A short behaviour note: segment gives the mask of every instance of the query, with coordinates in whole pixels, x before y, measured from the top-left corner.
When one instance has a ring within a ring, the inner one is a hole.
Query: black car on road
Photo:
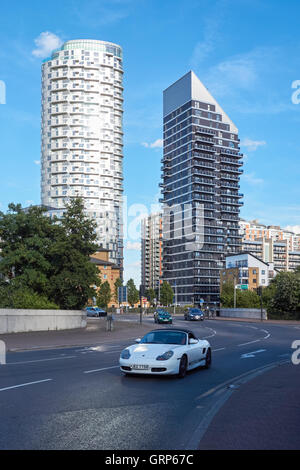
[[[185,312],[184,317],[185,320],[193,321],[191,320],[199,321],[203,321],[204,319],[204,313],[201,309],[197,308],[189,308],[187,312]]]

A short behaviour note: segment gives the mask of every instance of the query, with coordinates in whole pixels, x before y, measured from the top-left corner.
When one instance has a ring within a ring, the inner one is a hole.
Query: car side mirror
[[[192,344],[197,344],[198,342],[198,340],[196,339],[191,338],[189,341],[189,344],[194,345]]]
[[[136,338],[138,339],[135,339],[135,343],[140,343],[141,339],[140,338]]]

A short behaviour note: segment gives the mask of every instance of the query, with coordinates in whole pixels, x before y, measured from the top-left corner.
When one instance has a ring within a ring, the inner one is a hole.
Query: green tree
[[[100,282],[99,277],[99,273],[96,265],[90,262],[90,256],[97,251],[98,245],[94,242],[96,241],[95,222],[85,215],[83,201],[79,197],[70,201],[60,221],[61,230],[54,244],[51,246],[50,253],[53,270],[49,280],[50,286],[50,296],[62,309],[80,309],[87,303],[88,299],[93,297],[95,292],[93,286],[99,286]]]
[[[127,285],[127,298],[130,305],[132,306],[139,301],[139,292],[136,287],[134,282],[133,279],[129,279],[126,285]]]
[[[97,251],[95,228],[95,223],[84,214],[83,203],[81,199],[74,199],[70,203],[61,219],[47,217],[45,208],[34,206],[25,211],[20,204],[10,204],[7,214],[0,212],[0,249],[1,253],[0,268],[0,275],[10,283],[3,283],[2,290],[8,289],[8,298],[13,299],[9,293],[10,289],[23,292],[28,299],[28,291],[44,298],[64,309],[81,309],[94,294],[93,285],[99,285],[98,268],[90,262],[90,255]]]
[[[260,298],[255,291],[236,289],[236,308],[260,308]],[[220,297],[221,303],[224,308],[234,308],[234,283],[225,283],[222,287],[222,292]]]
[[[298,270],[294,272],[281,272],[276,275],[266,290],[265,296],[267,296],[265,301],[269,312],[278,314],[282,316],[286,314],[296,316],[296,312],[300,312],[300,274]]]
[[[106,282],[101,283],[100,287],[98,291],[97,298],[97,306],[107,309],[108,305],[110,302],[112,298],[112,294],[110,285],[107,280]]]
[[[167,306],[173,303],[174,293],[172,288],[170,284],[166,281],[164,281],[161,287],[160,292],[160,303],[165,306]]]
[[[231,281],[222,285],[222,289],[221,293],[220,298],[221,305],[225,308],[233,308],[234,306],[234,285]]]
[[[62,230],[52,219],[45,215],[46,209],[40,207],[32,206],[26,211],[23,210],[21,205],[9,204],[9,209],[7,214],[0,212],[0,249],[1,253],[0,268],[0,272],[4,278],[11,280],[11,287],[16,289],[23,288],[31,289],[38,294],[48,297],[49,293],[49,284],[48,280],[51,275],[52,269],[51,257],[50,252],[55,239]]]
[[[153,288],[149,288],[146,292],[146,295],[147,299],[150,303],[152,306],[154,303],[154,299],[156,298],[156,294],[154,289]]]
[[[119,287],[122,287],[123,283],[123,281],[119,278],[117,278],[114,284],[114,301],[118,303],[118,291]]]

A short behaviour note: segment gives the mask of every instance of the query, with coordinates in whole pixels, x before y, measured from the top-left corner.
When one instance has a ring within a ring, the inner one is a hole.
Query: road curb
[[[278,361],[263,366],[235,377],[217,386],[201,395],[199,398],[203,398],[213,394],[219,395],[219,394],[223,393],[221,397],[211,406],[209,410],[204,416],[195,430],[192,436],[184,448],[184,450],[196,450],[198,449],[202,439],[208,429],[210,424],[221,408],[239,387],[249,382],[258,376],[275,368],[290,362],[288,359],[283,361]]]

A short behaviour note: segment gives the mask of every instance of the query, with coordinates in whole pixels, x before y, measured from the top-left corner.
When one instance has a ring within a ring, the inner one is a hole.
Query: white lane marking
[[[211,328],[207,327],[203,327],[206,328],[212,331],[214,333],[212,335],[203,337],[202,339],[206,339],[214,336],[218,333],[217,332]]]
[[[251,358],[256,356],[254,355],[267,351],[264,349],[260,349],[262,350],[257,350],[252,352],[246,353],[241,355],[241,358]]]
[[[7,387],[0,389],[0,392],[3,391],[12,389],[26,386],[36,384],[45,382],[54,380],[52,379],[46,379],[42,380],[33,382],[26,383],[13,386]]]
[[[251,344],[267,339],[272,335],[266,330],[261,329],[260,331],[262,331],[267,334],[266,336],[260,339],[255,340],[248,342],[240,344],[238,344],[238,346],[242,346]]]
[[[270,333],[266,330],[262,329],[260,330],[264,332],[266,333],[268,334],[262,339],[268,339],[270,337]]]
[[[214,349],[211,351],[216,352],[221,350],[225,350],[227,348],[217,348],[219,349]]]
[[[66,356],[62,357],[52,358],[36,360],[26,361],[10,362],[6,364],[8,365],[25,364],[30,363],[43,362],[48,361],[59,360],[73,358],[77,356]]]
[[[87,374],[88,373],[98,372],[111,369],[117,368],[121,367],[119,365],[118,366],[114,366],[103,368],[92,370],[85,371],[83,372]]]
[[[261,341],[261,339],[259,339],[245,343],[240,344],[237,346],[242,346],[251,344]]]

